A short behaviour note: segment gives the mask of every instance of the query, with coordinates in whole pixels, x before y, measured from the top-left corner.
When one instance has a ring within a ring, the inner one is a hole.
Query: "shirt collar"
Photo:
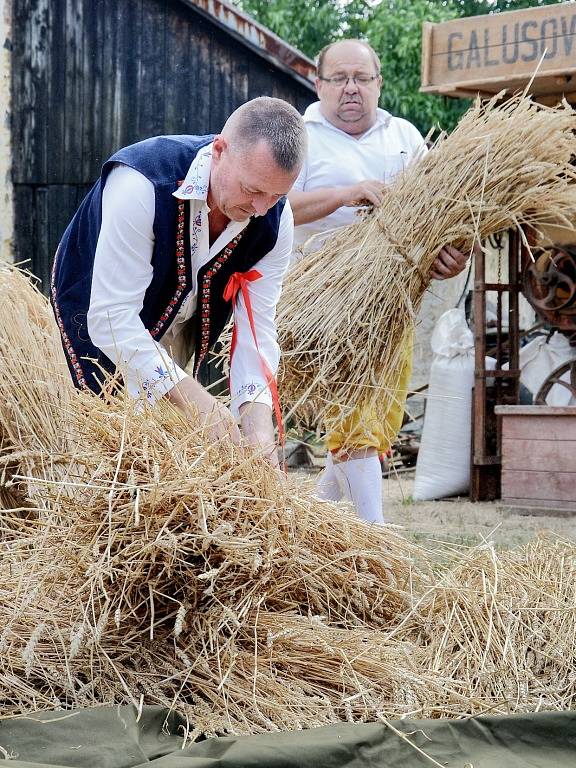
[[[320,100],[308,106],[304,114],[303,118],[305,122],[321,124],[328,128],[333,130],[346,136],[351,136],[338,128],[325,118],[320,109]],[[382,127],[388,128],[392,117],[390,113],[377,107],[376,118],[376,122],[359,138],[364,138],[372,132]]]
[[[183,182],[173,194],[177,198],[183,200],[193,200],[191,199],[206,201],[207,197],[210,177],[212,154],[212,142],[201,149],[192,162]]]

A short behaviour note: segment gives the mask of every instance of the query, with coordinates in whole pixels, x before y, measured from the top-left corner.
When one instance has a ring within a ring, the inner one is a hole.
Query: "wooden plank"
[[[139,105],[144,96],[141,87],[141,66],[143,42],[143,0],[134,0],[128,3],[110,0],[110,13],[116,14],[117,31],[115,56],[116,60],[118,103],[117,111],[118,119],[118,128],[113,140],[114,149],[134,143],[151,135],[146,126],[142,126],[139,120]]]
[[[192,75],[195,79],[194,92],[194,103],[196,110],[185,110],[190,122],[190,132],[200,135],[219,132],[223,126],[214,117],[212,106],[212,91],[210,83],[210,63],[213,52],[212,45],[213,39],[210,26],[198,17],[197,22],[189,29],[189,49],[191,53],[191,65],[193,69]]]
[[[234,93],[232,86],[232,58],[238,55],[237,45],[234,41],[228,40],[225,45],[223,39],[218,35],[212,36],[209,64],[209,73],[211,113],[210,120],[214,131],[220,131],[227,118],[241,103]],[[265,95],[264,91],[261,95]]]
[[[509,417],[504,416],[502,420],[502,439],[527,439],[536,442],[542,440],[569,441],[576,440],[576,418],[572,417],[521,416]]]
[[[558,406],[536,405],[500,405],[495,407],[495,414],[503,416],[540,416],[563,417],[576,417],[576,406]]]
[[[197,84],[194,69],[191,65],[191,50],[189,44],[189,28],[191,11],[183,6],[176,4],[172,12],[167,15],[166,24],[166,38],[164,72],[164,128],[167,133],[174,134],[182,134],[194,132],[189,123],[189,107],[186,103],[189,99],[190,94],[195,93]]]
[[[104,109],[102,89],[103,83],[103,57],[108,50],[104,32],[104,16],[107,11],[106,5],[85,0],[81,62],[80,67],[83,87],[79,109],[82,115],[81,128],[82,154],[81,167],[77,179],[78,183],[87,183],[96,179],[99,174],[103,159],[102,155],[101,124]]]
[[[104,161],[124,144],[120,132],[122,124],[120,117],[124,108],[123,100],[124,92],[121,82],[123,57],[130,54],[121,50],[119,44],[120,31],[118,15],[118,10],[122,4],[106,0],[103,5],[102,27],[103,35],[97,50],[101,58],[101,106],[98,125],[97,146],[100,163]],[[139,83],[139,103],[147,102],[152,95],[141,89]],[[131,35],[137,34],[137,30],[129,30]]]
[[[423,64],[423,69],[429,73],[428,86],[483,81],[490,82],[498,78],[531,77],[543,56],[540,72],[544,74],[558,71],[564,74],[576,73],[576,7],[572,4],[563,4],[555,6],[546,6],[490,15],[463,18],[433,25],[431,46],[428,50],[429,63]]]
[[[31,140],[33,131],[32,122],[34,118],[34,94],[31,87],[32,77],[30,70],[28,52],[30,34],[29,30],[32,14],[29,1],[24,0],[13,4],[13,28],[11,74],[11,101],[12,179],[14,184],[24,183],[27,177],[33,172],[35,159],[34,154],[35,143]]]
[[[531,439],[524,440],[520,439],[510,439],[504,437],[502,441],[502,464],[503,470],[518,470],[574,472],[575,494],[576,492],[576,439],[571,441],[561,441],[541,439],[535,441]]]
[[[50,5],[48,0],[23,1],[13,4],[15,14],[13,22],[14,42],[12,61],[12,73],[11,104],[13,160],[12,167],[12,176],[14,183],[31,183],[44,184],[47,180],[47,135],[49,119],[57,121],[57,115],[50,115],[48,86],[49,80],[48,67],[51,45]]]
[[[430,86],[430,69],[432,57],[432,40],[434,25],[429,22],[424,22],[422,28],[422,46],[421,69],[421,79],[422,87]]]
[[[576,478],[574,472],[564,472],[512,470],[502,470],[502,491],[501,495],[503,500],[508,498],[529,499],[534,502],[563,501],[572,502],[576,500]]]
[[[232,87],[238,104],[245,103],[249,98],[249,67],[245,57],[241,56],[234,56],[231,63],[231,69]],[[287,101],[292,101],[292,94],[287,94]],[[278,80],[283,80],[283,75],[278,72]]]
[[[526,500],[512,498],[508,498],[502,502],[505,506],[499,507],[499,511],[505,516],[519,515],[528,516],[550,516],[568,518],[573,517],[576,513],[576,502],[561,502],[557,501],[551,502],[549,506],[542,506],[542,502],[533,502]]]
[[[49,6],[47,21],[47,41],[48,49],[46,58],[43,64],[46,80],[45,109],[46,132],[44,139],[45,163],[46,169],[42,179],[36,182],[42,185],[49,183],[58,183],[62,180],[65,153],[67,96],[66,92],[67,78],[66,74],[68,57],[66,48],[67,0],[55,0]]]
[[[83,101],[83,93],[86,86],[83,69],[84,43],[84,30],[92,15],[89,8],[89,18],[84,17],[85,0],[66,0],[63,16],[63,46],[52,54],[64,76],[63,90],[59,93],[54,93],[53,99],[62,103],[63,115],[63,130],[59,137],[55,136],[50,141],[52,150],[59,149],[50,153],[53,160],[51,173],[49,177],[51,182],[61,184],[65,183],[74,184],[82,181],[83,127],[85,116]]]
[[[162,0],[143,0],[142,9],[142,24],[141,28],[142,42],[140,57],[139,89],[140,97],[138,101],[138,131],[141,138],[166,134],[164,112],[165,101],[164,72],[166,37],[166,16],[167,10],[171,5]]]
[[[484,97],[491,97],[504,90],[510,93],[524,89],[531,80],[530,94],[539,103],[550,102],[555,105],[560,103],[563,96],[567,98],[573,93],[576,85],[576,76],[561,69],[556,74],[546,73],[533,76],[519,75],[515,77],[502,76],[488,81],[480,74],[478,80],[470,80],[462,82],[425,86],[420,88],[421,92],[469,98],[475,97],[479,93]]]

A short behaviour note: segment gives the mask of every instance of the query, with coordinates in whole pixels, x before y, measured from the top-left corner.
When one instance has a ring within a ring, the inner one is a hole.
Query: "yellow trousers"
[[[377,449],[379,455],[387,452],[395,440],[402,425],[409,383],[412,371],[413,341],[411,337],[406,349],[395,392],[383,393],[382,397],[388,401],[382,414],[382,402],[377,405],[368,403],[359,406],[347,417],[343,419],[338,428],[328,433],[326,437],[327,449],[334,453],[372,447]]]

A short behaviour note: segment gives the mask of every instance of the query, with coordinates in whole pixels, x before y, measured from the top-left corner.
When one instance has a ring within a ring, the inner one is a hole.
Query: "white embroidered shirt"
[[[190,201],[190,254],[192,270],[192,288],[160,343],[154,340],[139,318],[146,290],[152,279],[153,227],[156,197],[152,183],[138,171],[121,164],[114,166],[107,179],[102,195],[102,224],[97,244],[88,317],[88,328],[91,339],[121,370],[128,390],[133,397],[143,397],[152,402],[165,394],[188,374],[171,358],[168,351],[177,341],[185,323],[191,319],[197,308],[198,271],[248,225],[249,219],[230,223],[210,247],[207,198],[212,153],[210,144],[198,153],[175,197]],[[275,247],[258,262],[255,268],[262,274],[261,278],[249,284],[249,288],[259,349],[272,373],[276,372],[280,357],[275,324],[275,310],[291,254],[293,237],[293,219],[290,207],[286,201]],[[238,294],[236,311],[237,329],[237,344],[230,372],[231,408],[237,418],[240,404],[249,401],[272,402],[252,335],[243,298]]]

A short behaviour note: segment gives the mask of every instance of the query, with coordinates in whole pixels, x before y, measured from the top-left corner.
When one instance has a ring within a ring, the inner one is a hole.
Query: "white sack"
[[[413,496],[414,500],[428,500],[463,494],[468,491],[470,480],[472,391],[474,383],[474,338],[466,322],[464,309],[453,309],[444,313],[437,322],[431,340],[433,354],[421,443],[418,455]]]
[[[521,372],[520,381],[536,396],[543,383],[554,370],[563,364],[576,359],[576,348],[570,346],[568,339],[560,333],[556,332],[550,338],[547,343],[545,336],[539,336],[522,348],[519,355]],[[561,406],[576,405],[576,400],[567,388],[554,384],[546,399],[546,404],[554,406]],[[569,382],[569,373],[566,373],[561,379]]]

